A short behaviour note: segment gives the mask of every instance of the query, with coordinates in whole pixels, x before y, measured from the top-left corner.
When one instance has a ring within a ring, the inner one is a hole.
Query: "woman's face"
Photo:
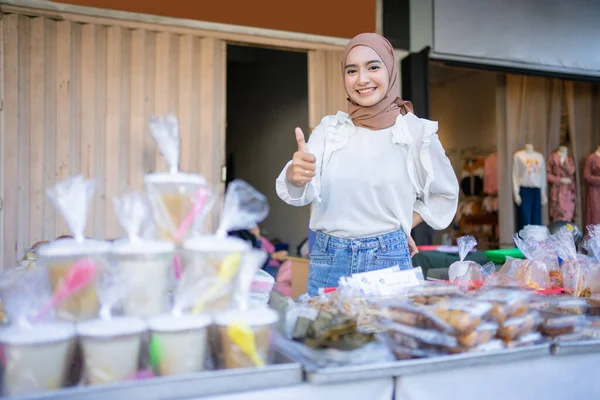
[[[376,104],[384,98],[387,92],[389,85],[389,72],[379,56],[373,49],[365,46],[356,46],[348,54],[344,71],[344,80],[347,93],[354,102],[361,106],[368,107]]]

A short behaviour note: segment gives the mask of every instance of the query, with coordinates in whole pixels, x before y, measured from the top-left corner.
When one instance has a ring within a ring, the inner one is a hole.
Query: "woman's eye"
[[[373,65],[368,69],[372,70],[376,70],[380,69],[380,66],[378,65]]]
[[[347,72],[347,74],[351,74],[356,73],[356,70],[354,69],[348,69]]]

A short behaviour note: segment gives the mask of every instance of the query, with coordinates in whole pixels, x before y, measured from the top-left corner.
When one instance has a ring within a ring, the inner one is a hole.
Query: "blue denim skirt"
[[[397,266],[401,269],[412,269],[412,264],[408,247],[407,238],[403,230],[397,231],[374,237],[354,239],[347,239],[339,238],[318,232],[310,254],[309,272],[307,286],[307,293],[311,296],[317,296],[319,288],[337,287],[341,277],[359,273]]]

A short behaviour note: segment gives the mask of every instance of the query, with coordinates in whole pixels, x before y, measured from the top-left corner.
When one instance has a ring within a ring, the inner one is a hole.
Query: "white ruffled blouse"
[[[311,229],[342,238],[362,238],[375,236],[401,229],[408,235],[411,231],[413,210],[417,212],[429,226],[438,230],[445,229],[453,219],[457,209],[459,187],[456,176],[437,135],[438,122],[418,118],[412,113],[398,116],[393,127],[375,131],[355,126],[348,114],[340,112],[325,117],[313,131],[307,144],[310,151],[316,158],[316,177],[301,189],[292,185],[286,180],[286,171],[292,162],[288,162],[276,181],[276,190],[282,200],[293,206],[302,206],[313,203],[310,225]]]

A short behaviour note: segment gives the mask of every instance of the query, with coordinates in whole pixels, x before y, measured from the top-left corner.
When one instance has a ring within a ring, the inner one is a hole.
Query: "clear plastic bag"
[[[581,332],[585,322],[585,319],[583,315],[568,315],[546,311],[540,311],[542,321],[538,329],[543,335],[553,337],[576,334]]]
[[[508,260],[499,271],[500,274],[505,274],[519,281],[522,287],[536,289],[544,289],[552,287],[549,268],[544,260],[547,256],[547,252],[542,249],[537,242],[530,240],[529,241],[523,240],[516,233],[513,237],[517,246],[527,258],[526,260],[512,259]]]
[[[494,338],[497,332],[498,328],[498,324],[494,322],[485,322],[478,325],[476,329],[469,333],[457,336],[458,343],[461,350],[469,349],[483,344],[489,341]]]
[[[485,318],[492,311],[492,304],[487,302],[456,298],[445,302],[439,303],[433,306],[431,310],[436,316],[440,318],[453,327],[454,332],[458,334],[466,334],[472,332]]]
[[[368,343],[359,348],[351,350],[342,350],[329,348],[319,349],[312,348],[299,342],[287,339],[281,335],[276,333],[275,338],[276,348],[283,354],[289,358],[296,360],[302,364],[304,369],[308,371],[315,371],[319,369],[331,367],[339,367],[393,361],[394,357],[384,339],[376,336],[376,340]]]
[[[504,341],[506,348],[510,349],[534,345],[539,344],[544,342],[544,339],[541,333],[537,332],[531,332],[523,335],[510,341]]]
[[[499,327],[497,333],[497,337],[507,342],[512,341],[521,336],[535,330],[541,321],[540,315],[536,312],[530,312],[530,313],[516,317],[510,318],[503,322]]]
[[[527,292],[519,290],[503,289],[498,288],[483,292],[476,297],[479,299],[491,303],[493,306],[490,315],[492,319],[501,324],[509,318],[517,316],[526,313],[528,304],[531,298],[531,294]]]
[[[44,308],[41,313],[53,308],[59,318],[71,320],[82,320],[96,317],[98,312],[98,302],[95,284],[98,276],[110,267],[110,244],[104,241],[86,240],[84,233],[89,204],[94,188],[94,182],[85,180],[80,174],[57,184],[52,188],[48,189],[47,193],[69,226],[74,239],[60,239],[41,246],[38,251],[39,259],[38,263],[48,274],[53,293],[53,299]]]
[[[424,329],[389,321],[385,323],[390,340],[399,345],[411,349],[422,349],[443,352],[447,352],[458,347],[458,341],[456,337],[439,331],[434,329]]]
[[[449,279],[451,283],[458,285],[465,290],[471,290],[480,287],[483,283],[483,278],[480,265],[473,261],[464,261],[468,253],[478,244],[473,236],[464,236],[457,239],[458,248],[460,261],[455,262],[449,266]]]

